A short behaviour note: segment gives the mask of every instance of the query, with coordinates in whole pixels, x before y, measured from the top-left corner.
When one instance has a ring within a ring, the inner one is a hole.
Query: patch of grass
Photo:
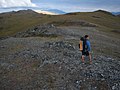
[[[24,46],[20,44],[14,46],[13,44],[13,47],[10,48],[10,52],[15,52],[20,50],[24,48]]]
[[[89,27],[97,27],[97,25],[83,21],[68,21],[62,20],[64,21],[60,21],[56,22],[58,21],[54,22],[51,22],[51,24],[54,24],[56,26],[76,26]]]
[[[35,15],[17,15],[15,16],[10,16],[10,18],[5,18],[2,20],[1,21],[0,27],[2,27],[2,29],[0,29],[0,37],[9,36],[11,36],[17,33],[18,32],[23,31],[34,26],[39,23],[39,24],[42,23],[42,19],[44,19],[44,15],[43,18],[36,17]]]
[[[46,37],[53,38],[57,38],[59,36],[55,34],[40,34],[36,36],[42,37]]]
[[[76,14],[78,15],[65,15],[61,16],[63,15],[59,16],[59,20],[58,17],[55,17],[55,20],[58,21],[62,21],[67,20],[65,21],[69,20],[73,21],[74,20],[75,21],[82,20],[92,23],[102,26],[110,28],[120,28],[120,18],[107,14],[100,12],[90,12],[92,13],[86,12],[81,13],[83,12],[79,13]],[[95,17],[102,17],[100,18],[93,18]]]

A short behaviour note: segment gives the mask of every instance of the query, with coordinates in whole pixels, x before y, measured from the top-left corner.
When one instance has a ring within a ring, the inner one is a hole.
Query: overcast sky
[[[32,2],[36,3],[38,6],[46,8],[55,8],[65,11],[69,11],[67,12],[72,11],[92,11],[100,9],[111,11],[120,11],[120,0],[32,0]]]
[[[9,8],[8,9],[12,7],[34,7],[46,9],[57,9],[67,12],[74,12],[83,11],[81,12],[86,11],[84,12],[89,11],[94,11],[100,9],[101,9],[114,12],[120,12],[120,0],[0,0],[0,8],[4,8],[6,10],[5,8]]]

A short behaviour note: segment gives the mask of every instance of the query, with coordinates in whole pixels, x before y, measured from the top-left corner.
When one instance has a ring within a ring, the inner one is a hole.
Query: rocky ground
[[[55,27],[55,26],[51,24],[52,25],[40,25],[27,30],[23,32],[18,33],[12,37],[10,37],[6,39],[0,40],[0,89],[3,90],[120,90],[120,59],[119,52],[120,50],[119,45],[120,43],[119,38],[117,38],[99,30],[98,31],[96,27],[77,27],[73,26],[63,27]],[[79,50],[79,45],[78,47],[80,37],[85,35],[86,34],[90,35],[91,42],[92,46],[92,64],[89,64],[89,61],[87,56],[84,65],[81,61],[80,56],[81,58],[81,53]]]

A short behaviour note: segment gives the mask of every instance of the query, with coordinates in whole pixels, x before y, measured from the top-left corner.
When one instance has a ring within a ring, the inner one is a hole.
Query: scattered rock
[[[39,25],[41,26],[34,27],[24,32],[17,33],[15,37],[28,37],[30,36],[32,38],[11,38],[3,40],[0,41],[0,50],[1,48],[0,55],[0,86],[1,90],[17,90],[21,89],[24,90],[28,89],[47,90],[96,90],[100,89],[103,90],[120,90],[120,65],[119,56],[118,58],[114,58],[107,55],[101,54],[102,53],[98,54],[100,51],[96,53],[92,53],[93,57],[93,60],[91,66],[89,63],[89,59],[85,57],[85,61],[84,65],[81,61],[81,53],[78,46],[79,34],[83,35],[86,30],[88,32],[92,30],[85,29],[84,31],[84,29],[79,32],[79,30],[75,33],[72,28],[69,32],[66,29],[62,31],[62,34],[64,31],[64,37],[61,39],[57,38],[47,38],[47,40],[42,38],[35,37],[33,36],[42,35],[53,35],[53,34],[57,35],[61,34],[61,31],[59,32],[56,30],[62,30],[58,28],[53,25]],[[101,35],[100,39],[96,36],[94,39],[98,38],[95,42],[95,46],[100,44],[96,41],[101,40]],[[104,47],[101,45],[98,49],[102,51],[101,47],[103,48],[107,48],[106,46]],[[110,39],[106,40],[102,39],[103,40],[102,45]],[[94,33],[92,32],[91,38],[92,37]],[[69,36],[71,38],[67,39],[69,38],[65,36]],[[116,46],[113,47],[116,48]],[[115,41],[116,43],[116,38]],[[118,50],[119,52],[119,47]]]
[[[42,37],[57,37],[59,35],[58,30],[59,28],[56,27],[52,24],[46,24],[42,25],[36,26],[23,32],[20,32],[13,36],[16,37],[37,37],[35,36]]]

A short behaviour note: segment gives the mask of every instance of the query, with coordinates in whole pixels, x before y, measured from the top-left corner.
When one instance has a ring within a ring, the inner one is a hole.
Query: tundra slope
[[[20,32],[15,35],[14,36],[0,41],[0,86],[1,90],[21,90],[19,89],[25,90],[29,89],[40,90],[120,90],[120,63],[119,50],[120,52],[119,43],[120,43],[119,38],[113,37],[109,34],[105,32],[103,32],[97,29],[97,27],[90,27],[64,26],[56,27],[52,25],[40,25],[33,28],[27,30],[23,32]],[[86,58],[85,64],[82,64],[81,59],[80,61],[81,53],[78,46],[80,36],[86,35],[84,34],[86,34],[90,35],[92,46],[93,54],[92,52],[93,58],[93,64],[90,65],[88,59]]]

